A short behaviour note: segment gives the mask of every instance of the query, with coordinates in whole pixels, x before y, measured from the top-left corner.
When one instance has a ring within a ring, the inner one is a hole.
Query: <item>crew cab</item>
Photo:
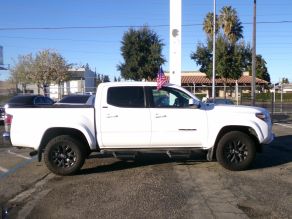
[[[80,105],[76,106],[70,105],[59,105],[45,106],[40,108],[24,107],[7,108],[5,121],[6,131],[4,135],[5,139],[11,141],[12,146],[33,148],[31,154],[38,154],[39,162],[43,156],[44,161],[49,170],[56,174],[63,175],[73,174],[81,168],[89,154],[94,151],[111,154],[117,157],[128,155],[134,156],[140,153],[155,152],[167,153],[170,157],[180,153],[190,153],[197,150],[205,150],[209,161],[215,158],[224,167],[230,170],[244,170],[249,168],[254,160],[257,152],[261,151],[261,145],[270,143],[273,139],[272,125],[269,113],[266,109],[245,106],[227,105],[218,105],[203,103],[191,93],[183,88],[170,83],[158,90],[155,83],[149,82],[114,82],[112,83],[102,83],[98,86],[94,105]]]

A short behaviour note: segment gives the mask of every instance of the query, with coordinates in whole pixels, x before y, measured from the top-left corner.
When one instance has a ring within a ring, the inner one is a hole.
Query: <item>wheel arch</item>
[[[38,160],[41,161],[42,155],[46,146],[49,142],[52,139],[58,136],[63,135],[68,135],[75,139],[75,140],[80,141],[85,148],[86,151],[88,155],[90,154],[91,150],[89,146],[88,142],[84,134],[79,130],[72,128],[51,128],[47,130],[46,131],[43,136],[39,147],[38,154]]]
[[[251,137],[252,139],[255,143],[256,148],[256,152],[261,152],[262,150],[261,145],[257,136],[256,132],[253,128],[246,126],[238,126],[230,125],[232,126],[228,126],[222,127],[217,136],[215,141],[214,148],[214,155],[212,156],[216,156],[216,151],[219,140],[226,134],[229,132],[234,131],[239,131],[244,133]]]

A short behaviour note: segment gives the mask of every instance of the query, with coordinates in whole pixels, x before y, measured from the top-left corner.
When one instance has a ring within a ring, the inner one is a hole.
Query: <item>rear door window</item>
[[[144,91],[143,87],[132,87],[127,86],[123,87],[110,87],[108,90],[107,99],[107,103],[111,105],[119,107],[132,108],[144,108],[145,106],[145,102]]]

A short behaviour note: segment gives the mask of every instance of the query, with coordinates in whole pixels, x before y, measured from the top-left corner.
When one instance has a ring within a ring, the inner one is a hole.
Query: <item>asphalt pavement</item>
[[[189,160],[178,160],[170,159],[164,155],[153,154],[141,157],[134,161],[123,161],[113,158],[94,158],[87,160],[83,168],[77,175],[64,177],[57,176],[49,172],[43,163],[39,163],[33,158],[29,159],[27,150],[0,146],[0,166],[7,169],[5,173],[0,171],[0,205],[3,209],[2,212],[7,211],[9,218],[292,218],[292,123],[289,118],[281,117],[274,120],[273,130],[276,135],[275,141],[265,147],[263,153],[257,155],[255,163],[249,171],[234,172],[223,169],[217,162],[206,162],[202,154],[194,154]]]

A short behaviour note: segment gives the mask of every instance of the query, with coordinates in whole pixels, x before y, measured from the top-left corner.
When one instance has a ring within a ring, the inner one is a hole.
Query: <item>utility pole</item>
[[[253,41],[252,58],[252,79],[251,94],[252,104],[254,107],[255,103],[255,99],[256,93],[255,93],[256,75],[256,0],[254,0],[253,9]]]
[[[216,0],[214,0],[213,18],[213,62],[212,79],[212,98],[215,99],[215,58],[216,42]]]

